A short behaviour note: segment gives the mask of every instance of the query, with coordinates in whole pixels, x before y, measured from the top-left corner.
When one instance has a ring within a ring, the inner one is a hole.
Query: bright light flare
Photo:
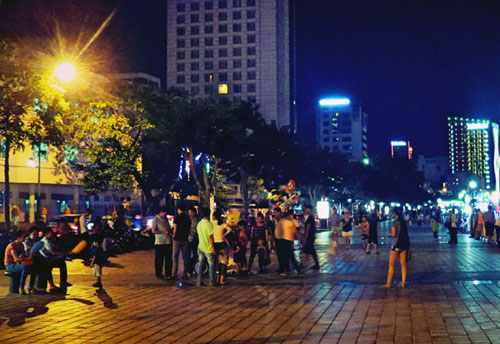
[[[334,106],[343,106],[350,105],[350,99],[346,98],[324,98],[319,101],[319,105],[323,107]]]
[[[64,83],[66,83],[71,81],[75,78],[77,74],[76,69],[74,64],[70,62],[63,62],[56,66],[54,70],[54,77],[56,78],[60,81]]]

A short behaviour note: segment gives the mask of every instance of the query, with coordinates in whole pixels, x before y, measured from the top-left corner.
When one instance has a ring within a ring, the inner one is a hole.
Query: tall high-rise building
[[[294,5],[293,0],[167,0],[167,87],[183,88],[195,97],[205,97],[214,96],[255,101],[260,105],[260,112],[267,122],[294,130],[295,118],[295,105],[293,79],[293,31]]]
[[[488,120],[475,119],[458,117],[448,117],[449,158],[449,166],[452,174],[467,173],[478,177],[482,187],[491,191],[493,184],[497,190],[498,178],[498,124],[492,123]]]
[[[326,98],[320,100],[318,105],[316,117],[316,129],[317,133],[316,137],[318,146],[325,148],[333,152],[337,151],[348,155],[352,160],[368,162],[367,145],[367,114],[362,110],[361,106],[352,105],[348,98]]]

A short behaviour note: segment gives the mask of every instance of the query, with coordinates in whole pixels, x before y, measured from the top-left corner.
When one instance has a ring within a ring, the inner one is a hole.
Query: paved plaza
[[[457,245],[450,248],[443,229],[438,240],[434,239],[430,227],[410,227],[413,256],[408,268],[409,289],[378,290],[385,281],[388,260],[387,223],[380,236],[382,255],[366,255],[361,249],[358,233],[351,248],[340,247],[336,256],[329,256],[327,248],[327,233],[320,233],[317,240],[321,265],[321,271],[306,269],[304,274],[281,277],[274,273],[276,264],[273,256],[272,274],[228,278],[229,285],[220,287],[196,287],[188,283],[181,289],[173,282],[164,282],[154,278],[153,251],[140,251],[111,258],[112,264],[104,268],[104,292],[96,294],[90,269],[77,260],[68,263],[69,280],[73,285],[66,296],[25,296],[8,294],[8,278],[0,276],[0,286],[3,296],[0,300],[0,343],[300,343],[500,343],[500,250],[461,234]],[[401,277],[397,263],[395,282]]]

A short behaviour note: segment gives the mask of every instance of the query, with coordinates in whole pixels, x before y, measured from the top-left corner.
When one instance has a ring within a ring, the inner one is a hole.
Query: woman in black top
[[[407,274],[406,259],[407,253],[410,247],[410,242],[408,232],[407,224],[403,217],[402,212],[400,208],[394,208],[393,212],[393,216],[395,216],[395,220],[392,225],[391,236],[392,242],[389,260],[389,265],[386,284],[380,287],[386,289],[391,288],[392,279],[394,272],[394,267],[396,259],[399,255],[400,265],[401,263],[402,282],[397,286],[400,288],[405,288],[406,278]]]

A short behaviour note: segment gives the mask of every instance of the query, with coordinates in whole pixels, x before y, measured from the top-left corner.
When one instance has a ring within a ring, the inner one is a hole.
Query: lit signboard
[[[486,123],[467,123],[467,129],[470,130],[477,130],[488,129],[489,127],[489,122],[484,122]]]
[[[407,146],[407,142],[403,141],[391,141],[391,146],[396,147],[398,147]]]
[[[321,219],[328,219],[329,217],[330,210],[329,203],[328,201],[318,201],[317,204],[317,208],[318,218]]]
[[[319,101],[319,105],[322,106],[346,106],[350,104],[350,99],[346,98],[324,98]]]

